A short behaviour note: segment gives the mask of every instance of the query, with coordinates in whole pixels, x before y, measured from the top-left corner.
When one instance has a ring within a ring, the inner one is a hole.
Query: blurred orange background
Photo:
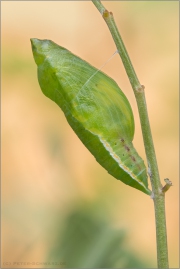
[[[66,48],[98,68],[112,56],[116,49],[107,27],[94,5],[89,1],[1,1],[2,40],[2,116],[1,120],[2,128],[2,239],[2,268],[28,268],[27,262],[23,265],[16,263],[24,261],[45,261],[51,244],[51,233],[58,216],[63,219],[74,203],[83,201],[103,204],[99,214],[108,214],[113,227],[125,230],[127,235],[126,243],[137,255],[151,261],[156,268],[156,249],[155,226],[153,202],[148,196],[124,184],[110,176],[95,160],[74,133],[66,121],[63,114],[57,105],[43,95],[38,84],[36,67],[31,50],[30,38],[49,39]],[[145,87],[149,115],[162,184],[167,176],[173,183],[173,187],[166,193],[166,212],[170,268],[179,268],[179,193],[178,116],[179,98],[178,94],[179,54],[179,24],[178,1],[105,1],[104,5],[108,10],[113,12],[118,27],[140,81]],[[114,79],[126,95],[130,102],[134,113],[136,128],[134,144],[140,155],[146,160],[135,99],[130,84],[119,56],[116,54],[113,58],[102,70]],[[32,264],[32,268],[39,267]]]

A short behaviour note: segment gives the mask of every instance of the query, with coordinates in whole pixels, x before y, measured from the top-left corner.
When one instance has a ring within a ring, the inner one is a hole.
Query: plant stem
[[[165,192],[162,192],[162,183],[161,185],[158,169],[152,136],[149,121],[143,85],[141,85],[135,72],[128,54],[118,30],[111,12],[107,11],[100,1],[96,0],[92,0],[93,3],[100,12],[104,19],[110,31],[115,43],[123,63],[130,82],[134,92],[138,108],[140,119],[145,149],[148,164],[148,168],[152,187],[152,196],[154,203],[155,210],[156,230],[157,254],[158,268],[169,268],[168,263],[168,259],[167,238],[166,229],[165,206]]]

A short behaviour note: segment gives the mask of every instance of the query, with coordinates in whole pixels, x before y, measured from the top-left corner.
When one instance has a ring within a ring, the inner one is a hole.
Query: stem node
[[[108,10],[104,10],[102,15],[104,19],[109,17],[110,16],[110,12]]]
[[[144,85],[140,85],[136,87],[135,86],[135,91],[138,93],[143,93],[145,88],[145,86]]]

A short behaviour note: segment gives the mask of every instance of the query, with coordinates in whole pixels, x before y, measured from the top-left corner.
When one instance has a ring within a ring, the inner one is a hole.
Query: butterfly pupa
[[[144,162],[135,149],[132,142],[134,134],[134,120],[131,107],[126,97],[114,80],[95,68],[85,61],[76,56],[66,49],[49,40],[31,39],[33,55],[38,68],[38,80],[43,93],[60,107],[64,113],[69,124],[83,143],[94,156],[99,164],[107,170],[112,176],[128,185],[137,189],[149,195],[152,193],[148,188],[147,175],[146,168]]]

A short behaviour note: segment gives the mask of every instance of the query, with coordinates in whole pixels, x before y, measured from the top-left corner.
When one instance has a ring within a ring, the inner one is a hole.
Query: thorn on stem
[[[172,185],[172,182],[167,178],[163,180],[166,182],[166,183],[164,187],[162,187],[162,192],[164,193],[169,190],[169,189]]]

